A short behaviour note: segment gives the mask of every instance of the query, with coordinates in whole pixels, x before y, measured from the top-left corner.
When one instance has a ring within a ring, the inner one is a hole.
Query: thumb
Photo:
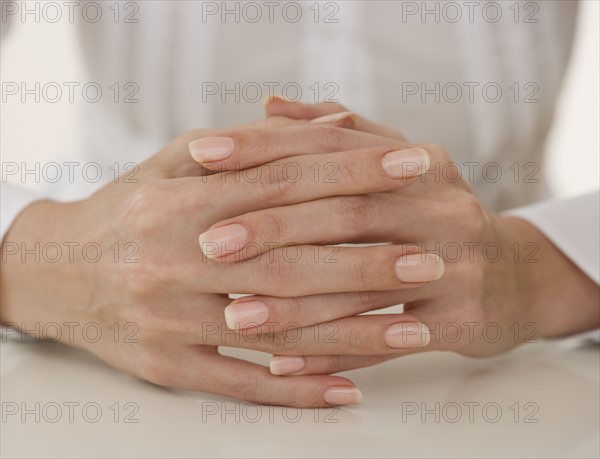
[[[309,104],[290,101],[277,96],[273,96],[265,101],[265,110],[267,118],[275,116],[282,116],[299,120],[311,120],[311,122],[319,122],[319,118],[338,113],[344,112],[348,112],[348,109],[339,103],[328,102],[315,104]],[[352,127],[357,130],[399,140],[406,141],[404,135],[396,129],[372,122],[361,116],[353,115],[354,122]],[[325,118],[321,122],[330,122],[330,119]]]

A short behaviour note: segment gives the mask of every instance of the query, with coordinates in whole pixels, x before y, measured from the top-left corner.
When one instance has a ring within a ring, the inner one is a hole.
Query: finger
[[[372,366],[407,354],[407,352],[403,353],[379,356],[334,355],[312,356],[273,356],[270,361],[270,372],[275,375],[303,375],[332,374]]]
[[[265,105],[266,117],[277,116],[283,116],[295,119],[311,120],[314,122],[328,122],[327,118],[323,121],[322,117],[344,112],[348,112],[348,109],[339,103],[330,103],[309,104],[293,102],[279,97],[275,97],[270,99]],[[354,129],[394,139],[406,140],[404,136],[398,130],[372,122],[361,116],[354,116]]]
[[[351,150],[378,145],[403,146],[405,142],[368,133],[344,129],[334,125],[314,125],[305,124],[274,129],[264,128],[245,129],[221,131],[216,136],[202,137],[195,140],[190,139],[189,150],[192,157],[207,168],[215,172],[245,169],[280,159],[300,155],[328,153]]]
[[[474,342],[476,326],[482,326],[470,318],[465,318],[462,326],[456,319],[456,312],[446,304],[438,304],[436,308],[430,303],[426,303],[419,307],[411,307],[410,303],[404,306],[411,312],[402,314],[413,319],[413,325],[404,329],[409,335],[396,334],[393,339],[400,348],[395,352],[385,352],[380,355],[353,355],[332,353],[332,355],[278,355],[273,357],[270,364],[271,372],[278,375],[295,374],[299,375],[310,374],[328,374],[373,365],[386,360],[416,353],[432,351],[459,350]],[[363,348],[375,349],[377,344],[373,345],[368,343],[377,343],[377,336],[370,338],[367,332],[367,336],[353,335],[352,342]],[[330,324],[339,324],[333,329],[338,333],[340,342],[348,339],[343,335],[348,333],[348,327],[339,320]],[[419,344],[428,343],[420,346],[407,346],[407,343],[415,340]],[[421,340],[417,332],[423,330],[423,326],[426,334]],[[381,316],[361,316],[367,320],[374,321],[370,318]],[[371,328],[372,324],[364,324],[362,329]]]
[[[222,263],[207,259],[202,260],[203,263],[211,263],[210,267],[197,271],[203,274],[195,281],[199,288],[221,293],[230,292],[256,294],[283,297],[301,296],[324,293],[393,290],[419,287],[425,283],[440,279],[444,272],[444,262],[436,255],[422,252],[418,247],[386,245],[369,247],[351,247],[295,246],[275,249],[264,255],[238,263]]]
[[[325,407],[333,405],[341,405],[356,404],[362,402],[362,395],[349,379],[333,376],[300,376],[288,378],[282,378],[272,375],[267,368],[242,360],[220,355],[216,352],[208,352],[202,347],[195,347],[183,355],[180,350],[173,360],[172,368],[162,369],[158,380],[151,381],[161,385],[183,389],[207,392],[245,400],[254,403],[291,406],[306,408],[313,407]]]
[[[336,293],[287,298],[271,297],[259,295],[247,296],[234,300],[223,310],[226,323],[228,328],[239,332],[243,331],[245,336],[251,337],[257,334],[266,333],[274,333],[286,330],[305,327],[367,312],[424,298],[423,289],[414,288],[394,291],[370,292]]]
[[[247,124],[240,125],[231,127],[221,131],[226,132],[233,130],[240,129],[264,129],[279,128],[295,126],[305,125],[309,122],[306,120],[300,120],[291,118],[284,116],[275,116],[262,120],[258,120],[254,122]]]
[[[428,170],[430,161],[427,151],[421,148],[409,148],[399,149],[391,147],[377,146],[346,152],[292,157],[243,171],[229,172],[204,178],[207,194],[219,202],[220,205],[205,210],[211,213],[209,220],[216,221],[243,214],[249,211],[310,201],[331,196],[346,196],[392,190],[406,186]],[[211,240],[208,236],[203,241]]]
[[[444,209],[440,210],[436,202],[426,205],[420,200],[389,193],[374,193],[352,196],[336,196],[292,205],[270,208],[248,213],[218,222],[200,236],[201,246],[210,250],[209,255],[222,261],[233,262],[257,256],[274,247],[311,244],[320,245],[346,243],[377,243],[395,241],[431,240],[437,234],[438,228],[430,222],[442,220]],[[233,228],[244,237],[227,240],[227,234],[233,234]]]
[[[249,347],[253,349],[278,355],[304,356],[311,355],[368,355],[375,356],[396,354],[400,351],[408,351],[439,350],[439,342],[431,341],[428,327],[414,316],[407,314],[373,314],[348,317],[308,327],[287,329],[279,333],[253,335],[244,335],[240,338],[232,334],[225,337],[226,345],[236,347]]]
[[[157,155],[149,160],[149,164],[156,164],[158,167],[154,170],[163,178],[175,178],[207,175],[215,172],[206,168],[200,163],[194,160],[190,155],[189,144],[194,140],[222,135],[233,130],[241,130],[272,129],[305,125],[309,122],[305,120],[298,120],[283,116],[274,116],[264,120],[260,120],[231,127],[227,129],[216,130],[214,129],[195,129],[187,132],[179,136]],[[339,126],[348,127],[352,126],[347,123],[338,123]],[[130,175],[137,173],[137,169],[130,171]],[[127,175],[122,178],[126,179]]]

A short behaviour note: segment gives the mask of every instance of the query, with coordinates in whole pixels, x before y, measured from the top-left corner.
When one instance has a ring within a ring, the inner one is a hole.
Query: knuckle
[[[289,178],[285,171],[285,168],[274,168],[268,173],[263,175],[257,183],[256,192],[258,195],[256,198],[269,201],[285,201],[291,197],[296,189],[294,181]]]
[[[346,365],[346,361],[347,355],[330,355],[332,356],[327,356],[325,361],[323,365],[323,372],[334,373],[342,370],[339,369],[345,369]]]
[[[469,194],[464,194],[460,199],[456,206],[460,209],[460,214],[462,218],[458,221],[464,222],[464,234],[469,238],[475,238],[476,242],[482,236],[486,225],[487,216],[483,205],[476,196]]]
[[[282,329],[286,329],[292,327],[298,327],[309,322],[317,322],[313,316],[307,317],[307,312],[312,312],[311,303],[318,301],[313,298],[305,297],[298,297],[294,298],[277,299],[277,304],[272,305],[274,310],[278,311],[278,316],[282,319],[278,321],[277,326]],[[323,301],[323,307],[326,307],[325,301]]]
[[[372,288],[374,284],[374,281],[378,276],[380,262],[370,255],[365,255],[361,260],[359,264],[358,262],[356,276],[357,280],[360,284],[360,287],[365,290],[368,290]]]
[[[259,401],[258,396],[261,385],[261,383],[257,377],[249,374],[245,374],[241,377],[235,378],[231,378],[230,383],[231,384],[230,389],[231,393],[240,398],[251,401]]]
[[[126,211],[128,215],[135,216],[145,215],[153,204],[155,193],[156,182],[142,185],[130,196],[126,206]]]
[[[368,195],[360,195],[356,196],[338,198],[336,205],[340,222],[349,232],[352,237],[359,237],[368,233],[373,229],[376,217],[376,212]]]
[[[375,291],[362,291],[355,293],[355,299],[356,303],[361,310],[367,309],[371,309],[380,305],[381,300],[380,293]]]
[[[346,336],[346,347],[351,350],[357,350],[364,346],[364,339],[363,334],[360,329],[355,327],[352,327],[348,329]]]
[[[239,167],[243,169],[256,165],[256,159],[258,159],[258,155],[270,150],[272,146],[272,136],[269,129],[256,128],[254,129],[242,129],[225,133],[223,135],[230,137],[234,140],[235,148],[235,152],[243,152],[243,158],[249,158],[248,163],[240,163]]]
[[[262,294],[280,296],[280,289],[284,286],[294,285],[293,280],[295,273],[294,263],[285,260],[281,254],[280,249],[269,253],[259,259],[260,260],[252,265],[252,272],[255,285],[259,286]]]
[[[283,354],[290,351],[291,346],[291,342],[288,338],[288,333],[293,333],[293,331],[287,329],[291,327],[286,327],[283,331],[269,335],[264,335],[267,342],[267,347],[270,353],[275,354]]]
[[[347,156],[345,160],[338,164],[340,170],[341,176],[346,184],[351,185],[357,185],[363,183],[369,179],[368,166],[365,162],[352,160],[351,156]]]
[[[250,226],[260,227],[260,230],[263,234],[265,241],[270,242],[278,243],[284,238],[288,231],[288,223],[285,218],[276,212],[265,212],[260,218],[260,225],[255,225],[251,224]]]
[[[324,152],[333,152],[347,149],[346,148],[348,135],[347,130],[335,126],[327,125],[317,125],[309,127],[308,133],[311,144],[316,146]]]
[[[160,204],[161,209],[177,210],[178,206],[178,200],[172,198],[172,188],[171,181],[166,179],[160,179],[140,186],[137,190],[130,195],[121,212],[115,219],[124,223],[128,227],[141,230],[146,229],[153,230],[156,226],[156,221],[151,217],[157,215],[157,208]]]
[[[149,263],[132,263],[128,268],[124,275],[129,289],[134,299],[147,300],[153,298],[156,293],[163,290],[164,283],[164,269],[160,269],[159,267]]]

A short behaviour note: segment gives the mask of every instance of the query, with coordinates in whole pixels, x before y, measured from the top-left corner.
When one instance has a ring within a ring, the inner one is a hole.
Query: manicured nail
[[[345,112],[335,113],[319,117],[311,120],[310,123],[315,124],[319,124],[334,123],[343,120],[343,119],[356,117],[355,113],[351,111],[347,111]]]
[[[305,367],[305,360],[303,357],[289,356],[273,356],[270,361],[270,372],[274,375],[287,375],[299,372]]]
[[[384,155],[382,159],[382,166],[386,173],[393,178],[402,178],[418,176],[424,173],[429,169],[430,163],[429,155],[426,150],[419,148],[407,148],[390,152]]]
[[[206,137],[189,142],[189,150],[191,155],[196,161],[201,163],[208,162],[218,161],[226,159],[233,154],[235,144],[233,139],[229,137]]]
[[[261,325],[267,321],[269,314],[269,309],[265,304],[259,301],[254,300],[237,303],[233,303],[226,307],[224,311],[227,326],[231,329],[243,329],[256,327]]]
[[[409,283],[416,283],[433,281],[441,278],[444,272],[444,264],[441,258],[435,254],[423,253],[412,254],[404,255],[397,259],[395,266],[395,271],[397,278],[401,281]]]
[[[328,404],[341,405],[345,405],[360,404],[363,400],[363,396],[361,392],[358,388],[354,387],[332,387],[327,389],[323,396],[323,400]]]
[[[248,234],[245,228],[239,224],[231,224],[209,230],[199,236],[199,240],[200,246],[204,254],[209,258],[215,258],[239,252],[246,243],[248,238]]]
[[[429,330],[424,323],[406,322],[404,323],[397,323],[389,326],[385,333],[385,342],[389,347],[401,349],[408,348],[423,347],[428,345],[430,340],[430,335]]]

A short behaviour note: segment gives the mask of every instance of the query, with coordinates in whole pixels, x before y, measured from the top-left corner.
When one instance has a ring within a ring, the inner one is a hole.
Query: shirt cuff
[[[558,247],[567,257],[587,275],[600,285],[600,192],[596,192],[568,199],[547,201],[532,205],[507,211],[503,215],[514,216],[524,219],[533,225]]]

